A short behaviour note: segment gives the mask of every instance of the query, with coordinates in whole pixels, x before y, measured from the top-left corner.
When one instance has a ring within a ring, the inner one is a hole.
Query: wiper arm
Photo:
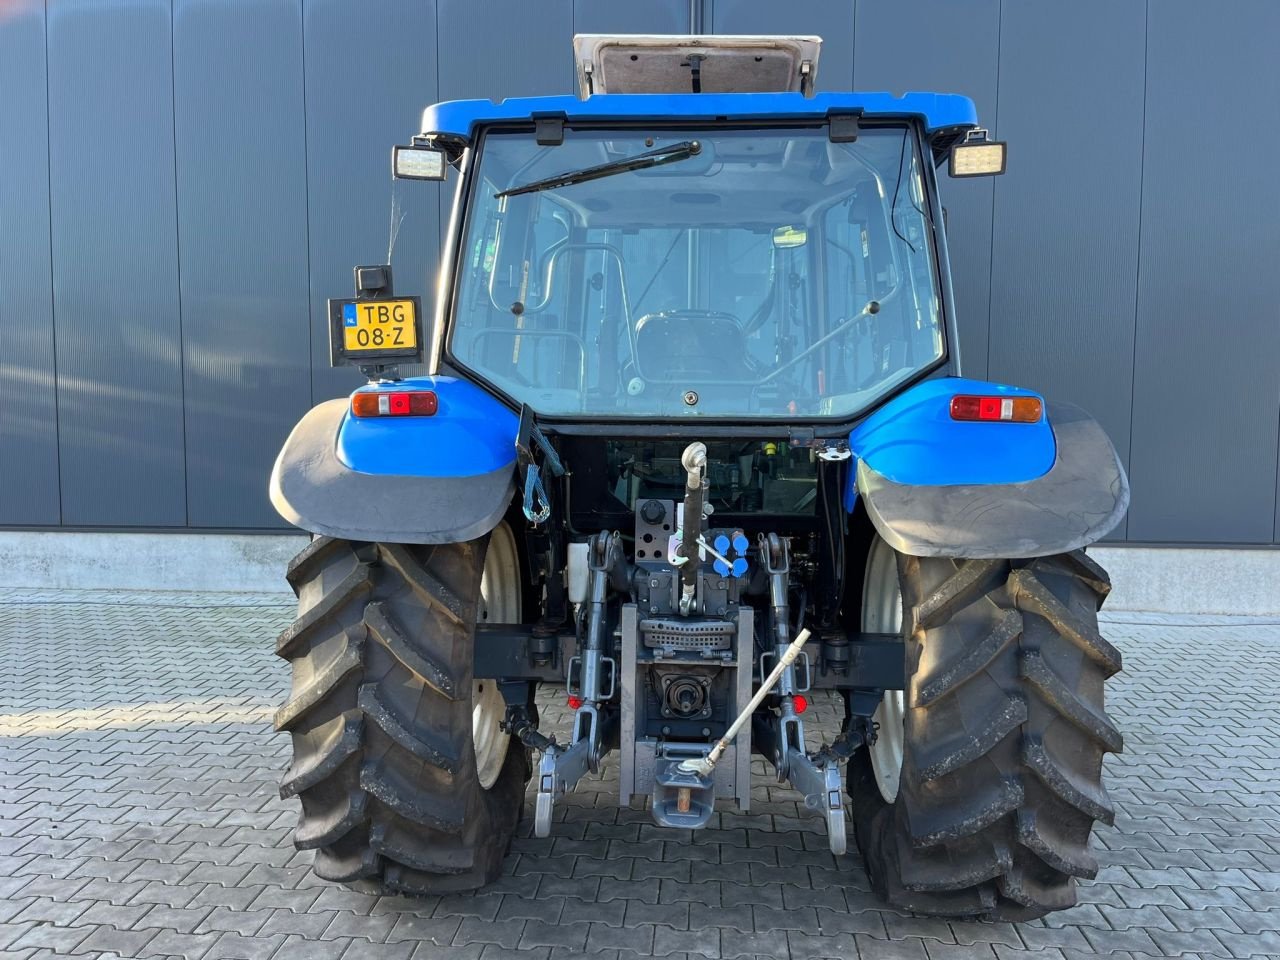
[[[603,178],[622,173],[655,167],[683,160],[701,154],[702,146],[698,140],[681,142],[632,157],[550,177],[497,193],[495,199],[543,191]]]

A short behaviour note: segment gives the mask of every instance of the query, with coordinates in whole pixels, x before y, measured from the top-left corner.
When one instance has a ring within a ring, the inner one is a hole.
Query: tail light
[[[432,416],[438,412],[438,397],[434,391],[424,390],[412,391],[367,391],[354,393],[351,398],[351,412],[356,417],[413,416]]]
[[[1033,423],[1041,419],[1043,412],[1042,400],[1035,397],[957,395],[952,398],[950,406],[950,414],[952,419],[960,421],[995,421]]]

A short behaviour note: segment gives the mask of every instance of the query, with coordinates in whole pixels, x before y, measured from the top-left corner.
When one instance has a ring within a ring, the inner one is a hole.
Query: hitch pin
[[[776,684],[788,666],[794,662],[810,635],[808,629],[802,629],[796,638],[792,641],[755,694],[725,734],[705,757],[687,759],[681,762],[678,769],[682,772],[697,774],[704,777],[710,775],[719,759],[740,730],[750,719],[759,705]]]

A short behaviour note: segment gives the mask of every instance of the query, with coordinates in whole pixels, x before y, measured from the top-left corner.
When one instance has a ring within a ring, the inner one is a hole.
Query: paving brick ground
[[[757,775],[751,814],[719,813],[710,829],[694,835],[657,829],[644,811],[617,809],[613,777],[587,785],[564,804],[554,839],[518,839],[503,880],[477,896],[416,900],[364,896],[314,879],[289,840],[295,808],[275,795],[288,744],[269,729],[272,710],[283,694],[287,671],[271,654],[271,639],[291,614],[276,598],[245,598],[234,607],[184,595],[120,596],[0,593],[0,958],[319,958],[681,957],[872,958],[1061,960],[1074,957],[1280,957],[1280,623],[1145,616],[1111,617],[1106,630],[1126,656],[1127,670],[1112,687],[1111,709],[1125,733],[1128,752],[1108,764],[1118,823],[1096,839],[1104,869],[1074,909],[1023,925],[930,921],[884,909],[869,893],[858,855],[832,859],[816,821],[801,814],[795,794]]]

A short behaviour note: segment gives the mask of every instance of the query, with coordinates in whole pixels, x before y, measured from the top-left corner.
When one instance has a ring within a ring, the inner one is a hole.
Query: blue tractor
[[[355,297],[329,301],[332,361],[360,366],[369,382],[308,412],[285,443],[270,484],[280,514],[315,537],[287,570],[300,610],[276,648],[292,665],[292,693],[275,720],[292,738],[294,759],[280,789],[302,803],[296,846],[314,850],[316,874],[369,889],[422,894],[476,889],[497,878],[532,786],[533,833],[555,834],[567,791],[615,757],[621,806],[645,801],[658,825],[697,830],[720,808],[750,808],[752,755],[759,754],[823,822],[833,854],[846,852],[848,821],[875,890],[892,904],[924,914],[1028,919],[1075,903],[1077,878],[1095,876],[1090,829],[1113,818],[1100,768],[1122,737],[1104,711],[1104,683],[1122,664],[1096,625],[1109,577],[1083,550],[1114,527],[1128,506],[1128,482],[1108,437],[1087,413],[1020,387],[963,378],[938,177],[1000,174],[1006,149],[980,129],[971,100],[946,94],[816,93],[817,37],[578,37],[574,40],[580,96],[440,103],[425,110],[421,132],[392,154],[395,177],[454,182],[455,202],[430,307],[394,290],[389,265],[357,266]],[[537,686],[562,687],[573,723],[558,739],[538,723]],[[810,702],[835,703],[844,723],[821,743],[805,727]]]

